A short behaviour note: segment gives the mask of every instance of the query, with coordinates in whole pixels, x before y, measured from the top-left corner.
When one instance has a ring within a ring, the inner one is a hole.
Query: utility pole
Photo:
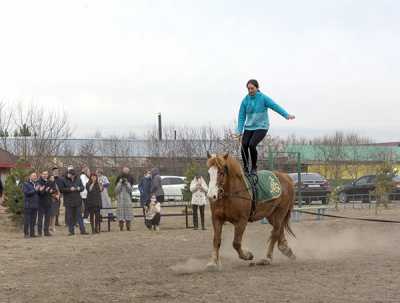
[[[161,113],[158,113],[158,137],[159,141],[162,141],[162,122]]]

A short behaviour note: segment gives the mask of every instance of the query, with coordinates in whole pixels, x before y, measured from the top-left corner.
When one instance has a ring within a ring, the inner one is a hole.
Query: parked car
[[[338,192],[339,202],[346,203],[350,201],[361,201],[366,203],[370,202],[371,194],[370,194],[375,188],[376,175],[367,175],[361,177],[354,181],[350,183],[346,184],[339,188]],[[400,176],[393,176],[393,191],[389,195],[390,200],[400,200]]]
[[[183,196],[182,191],[185,187],[185,177],[177,176],[161,176],[163,190],[164,190],[165,201],[181,201],[183,200]],[[139,201],[140,199],[140,194],[139,190],[138,185],[134,185],[133,188],[132,197],[132,201]]]
[[[309,204],[314,201],[321,201],[323,205],[328,203],[328,195],[330,194],[331,190],[329,183],[324,177],[317,173],[301,173],[301,191],[302,197],[305,203]],[[290,173],[289,175],[295,183],[296,196],[297,200],[298,182],[298,173]]]

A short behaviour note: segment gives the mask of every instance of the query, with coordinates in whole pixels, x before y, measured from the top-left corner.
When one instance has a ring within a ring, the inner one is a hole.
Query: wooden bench
[[[161,212],[161,217],[175,217],[184,216],[185,218],[185,224],[187,229],[192,227],[190,226],[189,225],[189,203],[180,201],[178,202],[165,202],[161,203],[161,208],[183,208],[183,212],[165,213]],[[111,222],[112,222],[118,219],[117,218],[113,211],[117,209],[117,207],[113,207],[111,208],[103,208],[100,210],[109,210],[112,212],[112,216],[108,215],[109,216],[102,216],[101,214],[101,221],[103,220],[107,220],[107,229],[109,233],[111,230]],[[144,209],[138,204],[140,203],[133,203],[134,204],[132,207],[133,211],[136,209]],[[134,218],[143,218],[144,214],[143,213],[139,214],[134,214]]]

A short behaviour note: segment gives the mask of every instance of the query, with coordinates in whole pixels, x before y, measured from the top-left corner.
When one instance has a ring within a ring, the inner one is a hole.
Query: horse
[[[292,179],[285,173],[274,171],[281,185],[282,191],[279,197],[265,203],[257,203],[254,213],[252,210],[252,199],[245,181],[244,173],[239,162],[227,153],[223,155],[211,155],[207,151],[207,165],[210,178],[209,188],[207,194],[210,204],[214,234],[213,239],[213,251],[211,259],[207,266],[208,270],[220,270],[221,264],[219,250],[220,250],[222,229],[225,222],[231,222],[234,226],[234,234],[233,247],[237,252],[240,259],[250,261],[254,259],[253,253],[242,248],[242,240],[243,234],[249,221],[253,222],[266,218],[273,228],[268,243],[268,247],[265,258],[260,259],[259,261],[250,263],[252,265],[268,265],[272,263],[273,250],[276,243],[282,254],[293,260],[296,258],[286,239],[286,233],[295,236],[289,224],[291,213],[294,206],[294,196],[295,192]]]

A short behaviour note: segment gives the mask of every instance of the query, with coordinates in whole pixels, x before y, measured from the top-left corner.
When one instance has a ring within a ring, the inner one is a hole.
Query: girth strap
[[[258,176],[253,174],[246,174],[246,178],[248,179],[251,189],[252,194],[251,205],[251,211],[249,219],[249,222],[253,222],[254,221],[255,211],[256,211],[257,195]]]

